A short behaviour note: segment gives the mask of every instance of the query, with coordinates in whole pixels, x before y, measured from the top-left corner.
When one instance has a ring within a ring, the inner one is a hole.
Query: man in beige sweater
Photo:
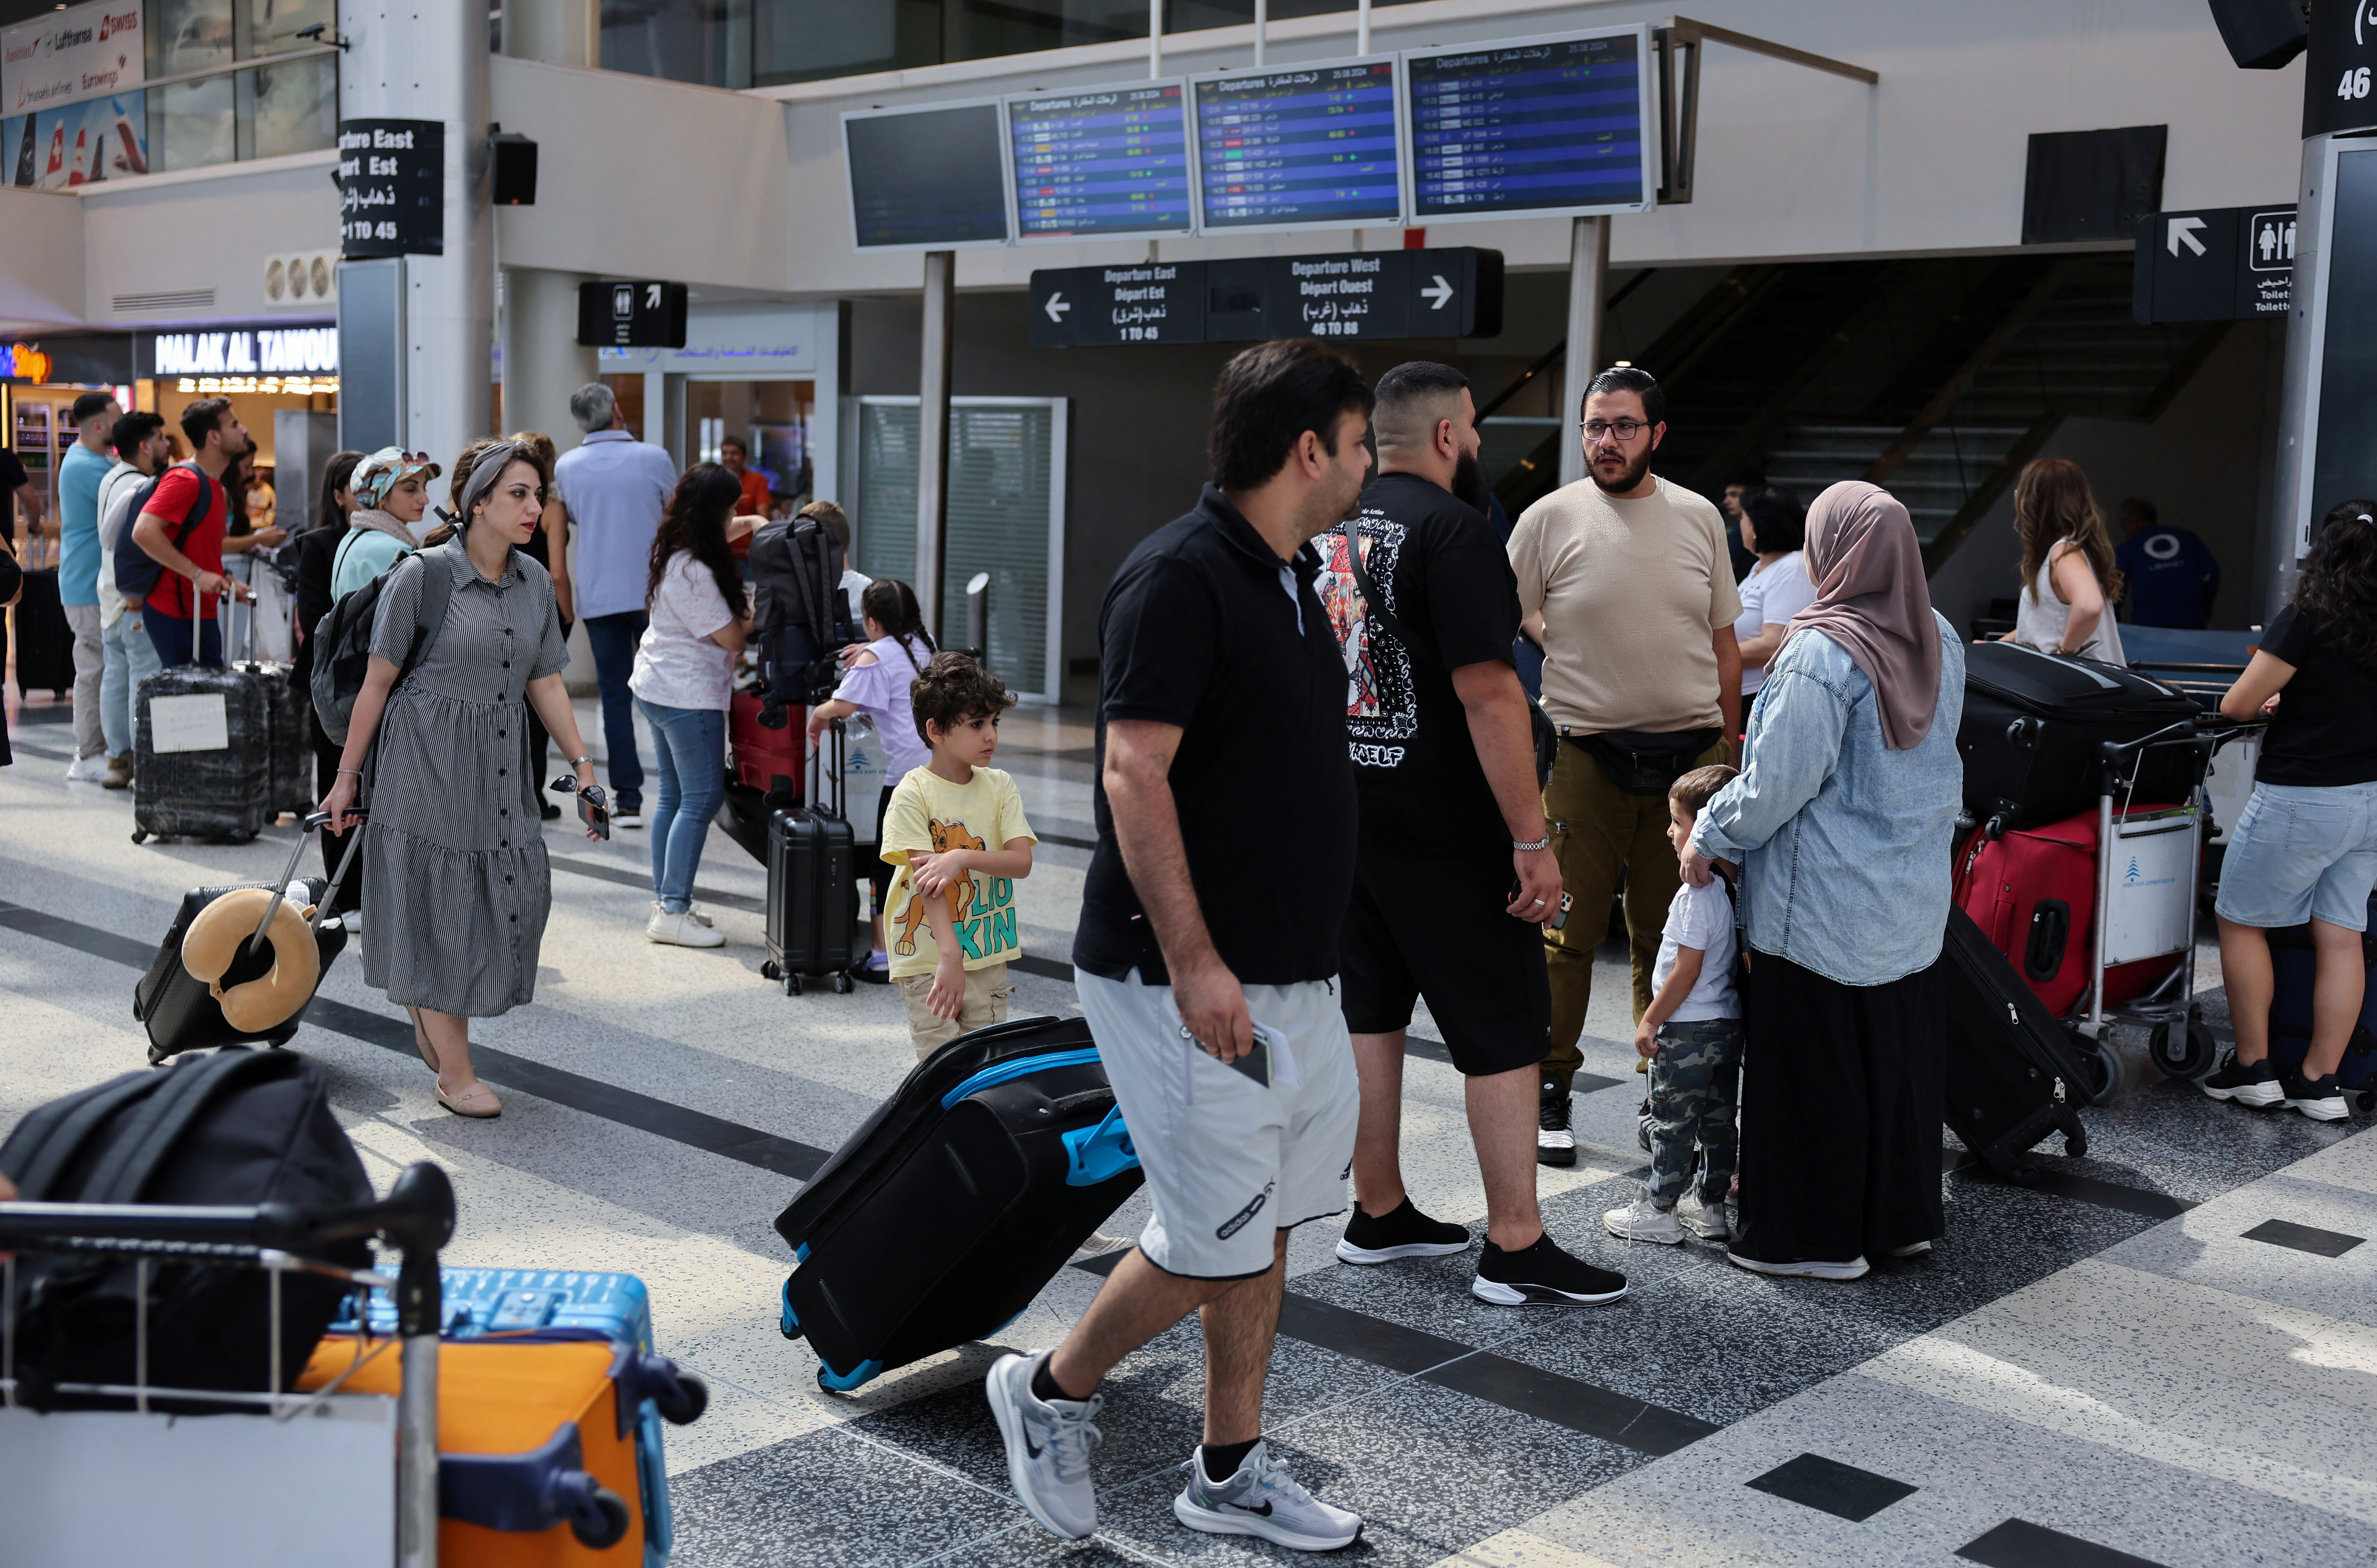
[[[1635,1021],[1647,1007],[1661,929],[1678,883],[1678,861],[1666,839],[1668,785],[1691,768],[1729,760],[1731,739],[1740,734],[1739,656],[1732,624],[1741,611],[1718,510],[1708,499],[1651,474],[1652,457],[1666,433],[1664,394],[1648,372],[1623,366],[1604,371],[1590,383],[1581,411],[1587,477],[1539,500],[1520,517],[1508,546],[1529,635],[1545,650],[1542,703],[1564,737],[1544,802],[1563,878],[1576,911],[1564,930],[1545,929],[1552,1000],[1551,1027],[1541,1074],[1538,1160],[1548,1165],[1574,1164],[1569,1098],[1591,991],[1593,952],[1606,932],[1606,911],[1623,878]]]

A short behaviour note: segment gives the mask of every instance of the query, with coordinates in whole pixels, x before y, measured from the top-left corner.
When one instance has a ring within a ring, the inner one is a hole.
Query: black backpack
[[[173,545],[177,550],[184,549],[190,536],[213,510],[215,498],[223,489],[192,463],[175,464],[147,481],[134,496],[130,517],[115,546],[115,582],[120,592],[125,599],[145,598],[156,588],[165,568],[138,545],[134,536],[138,517],[147,510],[165,473],[176,468],[188,468],[199,480],[200,497],[178,527]]]
[[[835,536],[813,518],[770,521],[755,533],[749,553],[754,592],[754,632],[766,699],[770,706],[810,703],[830,698],[839,678],[838,649],[858,640],[841,585],[845,558]]]
[[[359,1156],[328,1105],[326,1074],[318,1063],[297,1053],[234,1048],[183,1058],[170,1068],[133,1072],[34,1109],[0,1146],[0,1165],[28,1202],[206,1205],[287,1203],[308,1209],[368,1204],[374,1196]],[[125,1397],[58,1394],[59,1382],[126,1385],[136,1382],[138,1263],[118,1256],[26,1254],[14,1265],[17,1399],[35,1408],[127,1408]],[[272,1387],[270,1276],[257,1267],[149,1262],[148,1286],[148,1384],[163,1388],[263,1392]],[[279,1389],[292,1389],[349,1286],[319,1275],[291,1272],[281,1276]],[[327,1248],[319,1261],[353,1268],[370,1265],[369,1247],[358,1239]],[[203,1400],[150,1401],[167,1411],[224,1408]]]
[[[339,599],[316,626],[308,645],[312,649],[311,696],[325,736],[341,747],[347,738],[353,704],[363,687],[367,670],[376,617],[384,587],[407,557],[422,557],[424,576],[414,634],[398,679],[416,667],[436,630],[441,627],[453,588],[452,569],[441,554],[407,550],[379,576]]]

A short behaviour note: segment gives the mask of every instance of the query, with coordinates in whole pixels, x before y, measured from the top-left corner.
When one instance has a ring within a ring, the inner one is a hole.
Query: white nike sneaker
[[[1086,1401],[1041,1401],[1031,1393],[1033,1377],[1051,1351],[1037,1350],[998,1358],[986,1376],[986,1394],[1004,1442],[1009,1478],[1020,1500],[1038,1524],[1062,1538],[1088,1538],[1096,1528],[1095,1497],[1088,1474],[1089,1457],[1103,1438],[1093,1420],[1102,1406],[1102,1396],[1094,1394]]]
[[[1294,1550],[1322,1552],[1346,1547],[1360,1536],[1363,1522],[1358,1514],[1319,1502],[1270,1456],[1266,1443],[1259,1441],[1234,1474],[1220,1484],[1207,1479],[1200,1447],[1185,1466],[1190,1479],[1172,1505],[1177,1517],[1187,1526],[1205,1533],[1258,1537]]]

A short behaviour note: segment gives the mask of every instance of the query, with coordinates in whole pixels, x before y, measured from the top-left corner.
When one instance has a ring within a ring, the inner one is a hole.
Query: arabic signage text
[[[1467,246],[1414,251],[1354,252],[1193,262],[1133,264],[1034,270],[1029,295],[1030,341],[1036,347],[1099,346],[1111,344],[1252,341],[1286,337],[1385,339],[1495,336],[1501,330],[1502,253]]]
[[[12,116],[89,99],[117,94],[143,84],[145,54],[141,0],[94,0],[90,3],[43,13],[35,18],[0,30],[0,114]]]
[[[341,253],[347,259],[443,253],[444,124],[436,120],[356,119],[340,121],[338,179],[341,194]]]

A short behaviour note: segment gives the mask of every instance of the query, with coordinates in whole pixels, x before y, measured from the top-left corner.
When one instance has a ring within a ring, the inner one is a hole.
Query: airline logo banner
[[[136,89],[128,92],[0,118],[0,184],[56,190],[146,174],[146,90]]]
[[[141,0],[92,0],[87,3],[41,14],[35,18],[0,30],[0,114],[16,116],[92,99],[120,95],[143,85],[144,45]]]

